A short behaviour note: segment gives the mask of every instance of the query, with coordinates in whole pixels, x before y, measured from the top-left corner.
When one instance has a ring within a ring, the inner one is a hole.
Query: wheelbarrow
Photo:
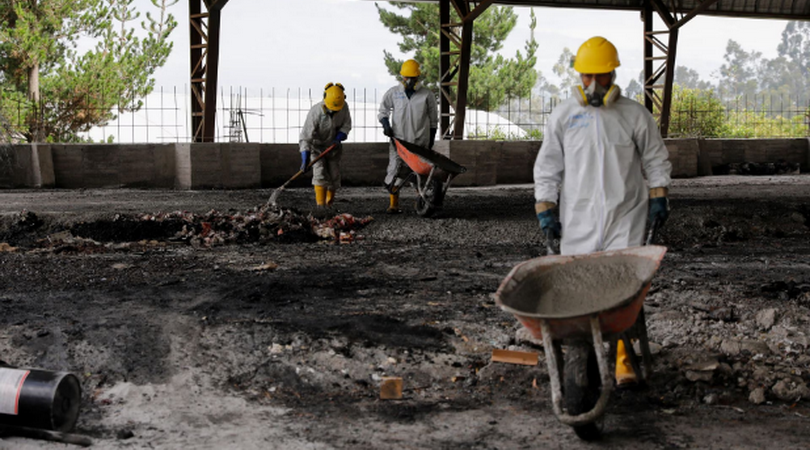
[[[618,339],[623,341],[635,373],[644,381],[649,378],[651,371],[651,357],[642,306],[653,277],[666,251],[666,246],[647,245],[626,249],[571,256],[552,255],[529,260],[515,266],[503,281],[495,294],[496,303],[505,311],[511,313],[537,339],[542,339],[550,378],[553,411],[560,421],[573,427],[577,435],[584,440],[596,440],[602,435],[597,422],[603,414],[613,388],[614,375],[609,361],[614,361]],[[630,339],[638,340],[643,360],[643,371]],[[605,342],[609,343],[609,350],[605,350]],[[563,358],[563,343],[567,347]]]
[[[394,184],[390,189],[391,193],[397,193],[406,182],[416,179],[414,184],[418,195],[415,208],[418,215],[428,217],[441,209],[445,195],[453,178],[467,170],[464,166],[458,164],[442,154],[406,141],[392,138],[396,149],[399,156],[411,170],[411,174],[398,184]]]

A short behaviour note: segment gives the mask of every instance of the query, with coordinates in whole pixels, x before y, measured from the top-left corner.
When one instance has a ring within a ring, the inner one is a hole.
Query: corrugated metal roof
[[[717,16],[759,18],[773,18],[791,20],[810,20],[810,0],[719,0],[700,14]],[[494,0],[495,4],[518,6],[534,6],[595,9],[629,10],[638,11],[642,9],[643,0]],[[670,8],[675,8],[675,12],[686,14],[698,7],[704,1],[698,0],[660,0]]]

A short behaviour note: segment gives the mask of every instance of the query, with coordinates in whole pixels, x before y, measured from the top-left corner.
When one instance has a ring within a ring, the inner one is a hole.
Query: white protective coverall
[[[387,91],[384,95],[379,108],[378,121],[388,117],[396,138],[427,148],[430,143],[430,130],[438,128],[438,110],[435,95],[427,88],[417,85],[410,99],[405,92],[405,88],[402,84],[398,84]],[[405,163],[399,157],[392,142],[389,147],[389,163],[385,180],[385,184],[389,185],[396,179],[405,177],[410,171]]]
[[[319,102],[311,108],[302,127],[299,137],[300,152],[311,151],[311,158],[315,158],[332,144],[338,131],[342,131],[348,135],[352,126],[349,107],[346,103],[341,110],[333,112],[328,109],[323,102]],[[333,150],[322,159],[313,165],[312,186],[325,186],[333,191],[340,187],[341,182],[339,166],[342,153],[342,146]]]
[[[648,189],[669,186],[671,169],[667,151],[654,118],[642,105],[621,96],[609,107],[581,106],[575,97],[563,102],[551,114],[542,145],[534,165],[535,194],[536,202],[558,203],[562,228],[561,255],[581,254],[643,245],[648,211]],[[643,174],[647,177],[646,185]]]

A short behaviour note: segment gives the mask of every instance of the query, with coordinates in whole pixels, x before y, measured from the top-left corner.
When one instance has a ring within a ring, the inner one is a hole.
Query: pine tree
[[[523,52],[517,51],[514,58],[507,58],[497,53],[503,46],[504,41],[517,24],[517,16],[512,7],[490,7],[474,21],[467,106],[481,110],[494,110],[509,98],[527,96],[535,84],[537,74],[534,68],[536,61],[535,53],[538,45],[534,38],[536,21],[533,11],[531,24],[532,36],[526,43]],[[393,7],[410,12],[407,16],[383,8],[377,5],[380,21],[392,32],[403,36],[398,49],[404,53],[412,53],[421,66],[423,83],[438,95],[439,91],[440,64],[439,43],[440,37],[439,8],[438,4],[390,2]],[[397,59],[388,51],[384,51],[384,60],[389,72],[397,78],[403,60]],[[456,12],[451,10],[451,22],[460,22]]]
[[[180,0],[149,0],[160,15],[156,18],[147,12],[146,19],[136,26],[141,13],[132,4],[134,0],[33,0],[24,2],[8,0],[0,0],[0,87],[3,91],[0,107],[29,141],[73,142],[81,140],[79,133],[107,123],[122,111],[136,111],[143,105],[135,99],[149,94],[154,87],[153,73],[164,64],[173,47],[168,39],[177,22],[167,9]],[[92,49],[81,52],[89,43]]]

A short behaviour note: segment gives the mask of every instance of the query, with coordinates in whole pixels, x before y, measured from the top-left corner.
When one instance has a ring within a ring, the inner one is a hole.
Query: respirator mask
[[[577,99],[581,106],[605,107],[609,107],[619,98],[621,90],[618,86],[614,84],[616,77],[615,71],[611,73],[611,84],[607,88],[598,83],[595,78],[591,81],[590,85],[586,89],[583,85],[579,85],[572,88],[572,95]]]

